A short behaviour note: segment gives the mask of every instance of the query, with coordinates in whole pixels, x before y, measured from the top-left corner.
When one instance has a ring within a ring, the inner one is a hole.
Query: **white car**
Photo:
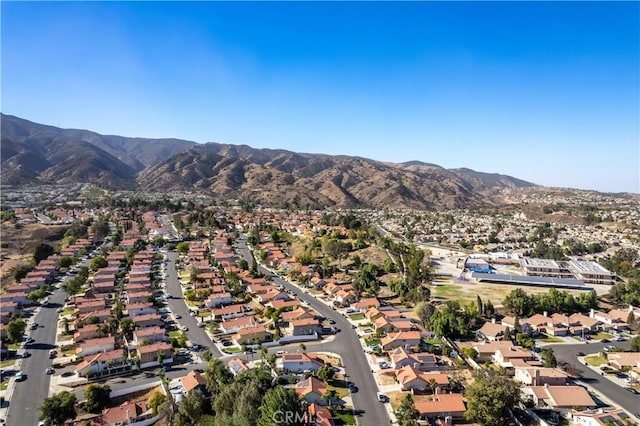
[[[182,327],[181,325],[181,330],[184,331],[188,331],[188,327],[183,325]]]

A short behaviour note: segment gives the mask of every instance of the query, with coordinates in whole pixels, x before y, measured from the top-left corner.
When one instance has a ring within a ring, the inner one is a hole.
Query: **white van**
[[[387,402],[387,397],[384,393],[380,392],[378,392],[376,393],[378,401],[383,403]]]

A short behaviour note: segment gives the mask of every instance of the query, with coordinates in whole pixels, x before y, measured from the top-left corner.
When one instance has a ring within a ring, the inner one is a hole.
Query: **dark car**
[[[608,343],[611,341],[608,339],[602,339],[601,338],[600,343]]]
[[[640,392],[639,392],[635,389],[631,387],[624,387],[625,390],[633,394],[640,394]]]
[[[580,351],[576,353],[576,356],[585,356],[585,353],[581,351]]]

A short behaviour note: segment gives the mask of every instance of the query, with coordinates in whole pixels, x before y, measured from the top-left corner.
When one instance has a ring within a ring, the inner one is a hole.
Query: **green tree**
[[[335,371],[333,367],[329,364],[327,363],[319,368],[316,373],[318,377],[326,383],[333,380],[335,376]]]
[[[632,338],[630,344],[631,342],[630,350],[633,352],[640,352],[640,336],[636,336]]]
[[[233,376],[224,363],[224,362],[219,359],[215,358],[209,361],[205,370],[205,375],[207,382],[207,388],[213,395],[217,394],[222,387],[232,382]]]
[[[491,375],[487,376],[481,373],[476,373],[474,383],[467,387],[465,394],[467,401],[467,410],[464,414],[465,419],[478,423],[483,426],[499,426],[508,424],[510,420],[508,413],[508,409],[517,406],[520,400],[520,385],[516,382],[507,377],[499,375]]]
[[[417,305],[416,310],[418,317],[422,323],[424,327],[429,327],[429,320],[435,311],[434,305],[428,302],[422,302]]]
[[[76,415],[77,398],[72,392],[64,391],[46,398],[45,399],[39,409],[41,413],[38,420],[43,420],[48,426],[63,426],[68,420],[73,419]]]
[[[33,260],[36,265],[39,264],[40,261],[45,259],[54,253],[55,251],[53,247],[45,243],[39,243],[33,250]]]
[[[187,242],[179,242],[176,247],[176,251],[181,254],[185,254],[188,252],[189,246]]]
[[[130,340],[133,338],[133,332],[135,328],[135,324],[133,320],[134,319],[128,318],[122,318],[119,323],[119,327],[122,332],[127,339]]]
[[[183,397],[178,405],[178,412],[174,423],[178,426],[185,426],[198,425],[201,417],[204,413],[207,401],[202,393],[198,390],[194,390]]]
[[[300,400],[294,390],[282,387],[277,387],[270,390],[266,393],[259,409],[260,415],[257,422],[258,426],[272,426],[280,420],[283,420],[283,414],[286,413],[290,415],[291,421],[286,423],[289,426],[303,426],[307,423],[304,419],[305,412]]]
[[[67,268],[73,264],[75,260],[73,256],[63,256],[59,258],[58,259],[56,263],[61,268]]]
[[[102,256],[97,256],[91,260],[90,266],[90,270],[95,271],[101,268],[108,266],[108,262],[106,258]]]
[[[156,416],[163,406],[167,400],[166,396],[162,393],[158,391],[156,391],[152,396],[149,401],[149,404],[152,409],[152,412],[153,416]]]
[[[21,341],[24,335],[26,328],[26,323],[21,319],[15,319],[8,322],[6,329],[6,334],[9,342],[13,343],[17,343]]]
[[[541,351],[541,355],[543,362],[544,367],[551,368],[552,368],[556,367],[557,363],[553,349],[548,349],[546,348]]]
[[[400,404],[396,411],[396,415],[398,422],[399,426],[418,426],[417,420],[419,416],[419,413],[415,407],[413,399],[410,394],[406,394],[402,399]]]
[[[86,390],[84,394],[86,401],[84,406],[87,411],[94,413],[98,413],[102,411],[106,407],[107,407],[110,401],[110,396],[111,388],[107,385],[100,385],[95,383],[89,385]]]

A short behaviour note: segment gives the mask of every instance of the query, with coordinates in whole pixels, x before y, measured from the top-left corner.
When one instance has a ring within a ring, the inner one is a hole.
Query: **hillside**
[[[108,188],[123,188],[157,192],[189,191],[227,198],[247,198],[263,204],[314,207],[328,206],[385,208],[390,207],[429,209],[457,208],[493,205],[492,198],[487,195],[496,189],[533,186],[529,183],[507,176],[477,172],[467,169],[447,170],[437,165],[415,161],[399,164],[381,162],[359,157],[296,153],[284,150],[255,149],[248,146],[212,143],[202,144],[176,139],[152,139],[106,136],[85,130],[67,130],[35,123],[12,116],[2,115],[2,184],[16,184],[89,182]]]

